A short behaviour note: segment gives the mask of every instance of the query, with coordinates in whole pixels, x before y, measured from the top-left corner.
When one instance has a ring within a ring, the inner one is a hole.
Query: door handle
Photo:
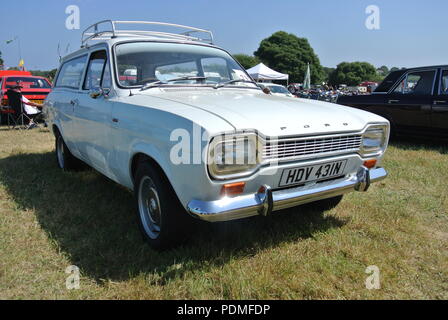
[[[389,104],[398,103],[401,101],[399,100],[389,100],[388,102]]]
[[[433,102],[434,105],[441,104],[447,104],[447,101],[437,100]]]
[[[114,118],[111,120],[115,123],[118,123],[119,121],[119,119],[115,118]]]
[[[74,106],[78,104],[78,100],[76,99],[72,100],[71,99],[70,103],[73,107]]]
[[[423,105],[420,107],[423,112],[426,113],[431,113],[431,105]]]

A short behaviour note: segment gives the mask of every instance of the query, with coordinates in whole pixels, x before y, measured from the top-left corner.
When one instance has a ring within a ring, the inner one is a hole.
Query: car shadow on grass
[[[398,136],[391,139],[390,144],[396,147],[404,150],[423,151],[435,151],[441,154],[448,154],[448,140],[443,140],[435,138],[414,138],[402,136]]]
[[[196,221],[189,227],[190,239],[180,247],[161,253],[153,251],[142,239],[137,226],[133,205],[132,193],[92,170],[72,173],[65,173],[57,168],[53,153],[42,154],[17,154],[0,160],[0,180],[17,205],[19,210],[33,209],[40,225],[55,246],[69,258],[71,263],[79,267],[83,275],[90,277],[99,283],[110,280],[115,281],[126,280],[142,274],[162,284],[187,272],[201,270],[205,272],[216,265],[220,266],[235,258],[253,255],[262,250],[278,246],[286,242],[294,242],[313,237],[317,233],[343,226],[347,221],[329,214],[314,210],[312,205],[286,210],[266,218],[258,217],[237,221],[215,224]]]

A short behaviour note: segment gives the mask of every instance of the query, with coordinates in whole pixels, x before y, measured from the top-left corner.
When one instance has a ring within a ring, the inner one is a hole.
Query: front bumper
[[[363,192],[367,191],[371,183],[382,180],[388,176],[386,170],[382,168],[378,168],[370,170],[362,166],[357,174],[327,185],[320,186],[318,184],[302,187],[291,188],[277,191],[272,191],[271,187],[266,185],[261,187],[259,193],[230,198],[225,198],[214,201],[204,201],[194,200],[190,201],[187,207],[190,214],[195,217],[205,221],[214,222],[226,221],[240,219],[257,215],[261,215],[266,216],[275,211],[341,195],[353,191],[359,191]]]

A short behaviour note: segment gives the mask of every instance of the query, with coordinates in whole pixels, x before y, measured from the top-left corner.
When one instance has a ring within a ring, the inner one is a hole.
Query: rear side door
[[[111,127],[112,123],[111,118],[112,103],[108,98],[108,94],[93,95],[101,90],[105,91],[110,90],[110,68],[107,50],[103,49],[92,52],[90,55],[79,100],[74,113],[77,136],[76,145],[84,160],[99,171],[109,176],[110,170],[108,163],[111,157],[112,148],[112,142],[110,141]]]
[[[49,108],[50,115],[57,123],[60,127],[65,142],[73,154],[79,158],[80,155],[75,142],[77,138],[77,134],[75,124],[74,112],[79,100],[81,82],[87,60],[87,54],[65,61],[60,68],[55,84],[54,88],[48,97],[46,103]]]
[[[443,135],[444,136],[448,136],[448,68],[446,69],[441,69],[440,74],[438,86],[435,93],[434,98],[432,102],[432,116],[431,121],[434,133]]]
[[[431,131],[431,113],[432,95],[434,88],[437,69],[427,69],[429,70],[410,71],[404,76],[387,96],[386,101],[388,113],[396,129],[402,132],[423,133]]]

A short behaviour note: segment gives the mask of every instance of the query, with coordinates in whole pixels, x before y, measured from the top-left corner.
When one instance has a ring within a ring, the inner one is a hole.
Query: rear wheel
[[[84,163],[72,155],[72,154],[66,145],[61,134],[57,131],[56,138],[55,146],[56,152],[56,157],[57,163],[59,168],[65,171],[69,171],[78,170],[83,167]]]
[[[140,163],[135,174],[134,191],[134,196],[136,205],[139,227],[144,238],[154,250],[164,250],[179,244],[184,237],[186,224],[188,217],[167,180],[157,169],[153,168],[149,162],[144,161]]]

